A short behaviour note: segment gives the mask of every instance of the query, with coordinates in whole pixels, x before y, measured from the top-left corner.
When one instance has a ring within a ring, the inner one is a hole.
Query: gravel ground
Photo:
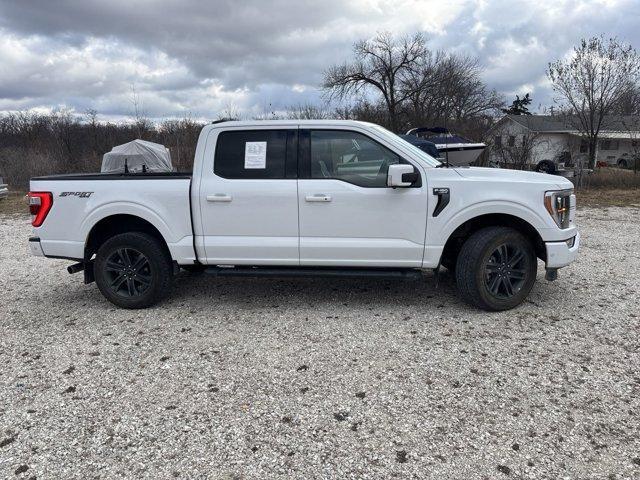
[[[26,252],[27,223],[24,218],[0,216],[0,478],[70,479],[75,478],[468,478],[640,478],[640,210],[632,208],[584,209],[578,214],[583,236],[582,256],[551,284],[540,277],[527,303],[511,312],[492,314],[472,310],[458,301],[452,279],[444,274],[437,290],[431,277],[424,281],[220,279],[187,276],[178,280],[171,299],[147,311],[116,310],[102,298],[94,285],[84,286],[80,275],[69,276],[63,268],[69,262],[29,257]]]

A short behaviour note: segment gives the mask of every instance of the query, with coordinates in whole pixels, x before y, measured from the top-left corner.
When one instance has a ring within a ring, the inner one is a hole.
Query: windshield
[[[377,131],[385,136],[390,142],[409,150],[417,157],[424,161],[428,166],[436,167],[442,163],[440,162],[428,154],[385,128],[378,125],[372,125]]]

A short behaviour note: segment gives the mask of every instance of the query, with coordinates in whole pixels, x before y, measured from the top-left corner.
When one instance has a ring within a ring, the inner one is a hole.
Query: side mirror
[[[412,165],[404,164],[393,164],[388,166],[387,186],[392,187],[409,187],[415,183],[418,179],[418,174]]]

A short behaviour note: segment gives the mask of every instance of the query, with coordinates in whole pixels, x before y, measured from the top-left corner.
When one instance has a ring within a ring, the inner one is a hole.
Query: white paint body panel
[[[434,168],[434,162],[423,153],[397,137],[371,124],[348,121],[261,121],[257,122],[228,122],[204,127],[198,142],[192,178],[100,179],[33,179],[31,191],[51,191],[54,197],[53,207],[42,226],[34,229],[34,236],[40,237],[40,250],[33,246],[35,255],[41,251],[48,256],[83,258],[86,239],[98,221],[112,215],[125,214],[139,217],[154,225],[166,241],[173,259],[180,264],[192,264],[196,258],[206,264],[351,266],[432,268],[438,265],[446,240],[464,222],[480,215],[509,214],[524,220],[537,230],[554,258],[550,266],[563,265],[574,260],[579,240],[573,250],[562,252],[560,244],[578,234],[575,225],[560,230],[543,206],[545,191],[571,188],[573,184],[561,177],[499,169],[465,168]],[[297,128],[353,130],[369,136],[392,150],[417,168],[422,178],[421,188],[366,188],[331,179],[233,180],[217,177],[212,170],[217,134],[230,129],[293,129]],[[450,204],[435,218],[432,214],[437,201],[433,188],[450,188]],[[60,192],[93,191],[89,198],[73,196],[60,197]],[[330,200],[308,201],[307,196],[326,195]]]
[[[426,186],[419,188],[364,188],[338,180],[324,179],[299,179],[300,243],[300,265],[353,266],[421,267],[423,259],[427,204]],[[331,198],[331,202],[308,202],[306,196],[325,195]]]
[[[112,215],[125,214],[140,217],[155,226],[166,241],[173,258],[187,263],[196,258],[193,253],[189,198],[189,179],[153,179],[110,180],[36,180],[31,182],[31,191],[48,191],[53,193],[53,205],[42,227],[34,228],[33,234],[41,239],[41,245],[45,255],[82,259],[84,255],[84,246],[90,231],[97,222]],[[76,196],[59,196],[63,192],[77,192],[75,191],[93,192],[89,198],[80,198]]]
[[[566,242],[546,242],[547,259],[546,266],[549,268],[559,268],[567,266],[574,261],[577,257],[580,244],[580,233],[577,231],[573,245],[569,246]]]

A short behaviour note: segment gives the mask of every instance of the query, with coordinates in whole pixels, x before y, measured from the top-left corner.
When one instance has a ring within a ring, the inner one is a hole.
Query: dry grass
[[[587,189],[594,188],[631,189],[635,188],[636,189],[640,188],[640,172],[636,173],[632,170],[623,169],[611,167],[604,167],[599,169],[584,178],[583,184]]]
[[[631,207],[640,208],[640,173],[636,173],[632,170],[628,170],[611,167],[598,168],[594,173],[585,176],[582,188],[578,188],[576,194],[578,198],[578,207],[583,206],[601,207],[606,206]]]
[[[0,214],[8,215],[12,215],[21,214],[27,216],[28,214],[28,208],[25,202],[24,197],[26,192],[22,191],[14,191],[10,190],[8,197],[0,200]]]
[[[593,188],[589,189],[581,189],[576,192],[578,208],[585,206],[592,207],[606,207],[608,206],[640,208],[640,188],[619,189],[603,188]]]

